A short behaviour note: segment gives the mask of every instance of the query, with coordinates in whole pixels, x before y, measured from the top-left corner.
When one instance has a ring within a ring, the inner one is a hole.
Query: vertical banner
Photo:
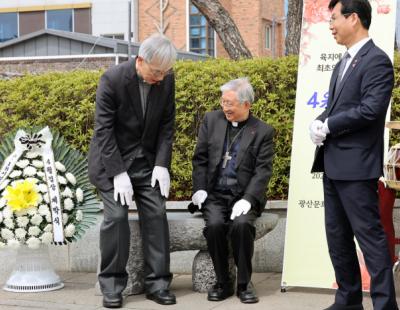
[[[324,206],[322,182],[322,173],[310,174],[315,148],[309,137],[309,125],[325,108],[327,104],[329,83],[332,71],[346,49],[336,43],[329,29],[330,12],[328,8],[329,0],[304,0],[302,28],[299,59],[297,87],[291,162],[288,206],[282,283],[282,287],[293,286],[328,288],[336,288],[335,278],[328,252],[324,224]],[[376,45],[385,51],[393,61],[395,29],[396,0],[375,0],[370,2],[372,7],[372,22],[369,33]],[[363,277],[369,278],[360,251],[359,258]],[[369,285],[363,289],[369,289]]]

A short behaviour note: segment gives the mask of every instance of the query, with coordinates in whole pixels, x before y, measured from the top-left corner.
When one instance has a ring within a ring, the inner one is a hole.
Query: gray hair
[[[171,41],[165,36],[161,34],[153,34],[142,42],[138,52],[138,56],[142,57],[147,63],[156,63],[161,70],[167,70],[171,68],[175,62],[177,53],[175,48]]]
[[[254,91],[247,77],[243,77],[233,80],[232,80],[226,83],[220,87],[221,92],[223,93],[227,91],[235,91],[237,95],[238,101],[242,104],[245,102],[249,102],[251,105],[254,101]]]

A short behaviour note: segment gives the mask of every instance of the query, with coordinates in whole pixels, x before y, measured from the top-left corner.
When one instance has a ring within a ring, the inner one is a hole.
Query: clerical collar
[[[241,128],[245,125],[246,125],[247,122],[249,118],[248,118],[245,120],[240,122],[236,122],[234,121],[230,122],[231,126],[235,128]]]

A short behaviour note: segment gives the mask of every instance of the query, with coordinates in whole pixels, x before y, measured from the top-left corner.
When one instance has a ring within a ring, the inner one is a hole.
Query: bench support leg
[[[144,260],[142,244],[142,239],[140,234],[140,230],[138,221],[130,221],[130,232],[131,230],[130,245],[129,256],[126,269],[128,274],[127,286],[122,295],[133,295],[140,294],[144,293]]]
[[[216,282],[216,277],[213,266],[212,260],[208,252],[209,251],[200,250],[196,255],[193,262],[192,269],[192,279],[193,291],[204,293],[211,289]],[[233,257],[229,257],[229,265],[230,277],[234,283],[236,279],[236,268],[234,262]]]

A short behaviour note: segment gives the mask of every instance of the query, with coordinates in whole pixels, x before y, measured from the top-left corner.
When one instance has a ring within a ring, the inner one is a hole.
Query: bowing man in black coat
[[[103,295],[103,306],[115,308],[122,306],[122,293],[127,283],[126,266],[129,254],[130,232],[128,222],[128,206],[132,206],[132,200],[134,195],[138,211],[144,250],[145,268],[145,290],[148,298],[162,304],[175,304],[175,296],[168,291],[172,276],[170,272],[169,231],[166,215],[165,200],[168,196],[170,184],[169,170],[171,159],[175,115],[174,84],[174,76],[171,69],[176,58],[176,51],[169,39],[161,35],[153,35],[142,42],[137,57],[110,69],[102,76],[97,90],[94,134],[91,142],[89,156],[89,176],[91,181],[98,189],[104,204],[104,219],[100,231],[101,266],[98,278]]]
[[[222,94],[221,101],[222,111],[215,111],[206,113],[199,132],[198,139],[193,159],[193,193],[192,202],[199,207],[203,214],[205,221],[204,233],[217,277],[217,283],[208,293],[208,300],[213,301],[223,300],[234,293],[232,280],[229,276],[228,265],[228,240],[231,241],[234,259],[238,269],[237,276],[237,295],[243,303],[256,303],[258,299],[250,283],[252,270],[251,258],[253,254],[255,233],[254,221],[264,209],[266,200],[265,196],[266,188],[272,173],[273,143],[274,131],[272,127],[251,115],[250,110],[251,105],[254,100],[254,92],[247,78],[240,78],[229,82],[221,87]]]
[[[329,252],[334,269],[338,287],[334,304],[326,309],[333,310],[355,310],[362,309],[362,287],[360,269],[354,240],[355,236],[364,255],[367,268],[371,277],[370,291],[375,310],[398,310],[395,294],[391,261],[386,237],[380,222],[377,187],[379,177],[383,174],[384,129],[385,117],[388,107],[394,82],[393,67],[389,57],[380,49],[373,42],[368,36],[368,31],[371,21],[371,6],[367,0],[331,0],[329,7],[331,14],[330,29],[337,43],[346,46],[347,51],[333,72],[330,83],[327,109],[310,125],[311,140],[317,145],[316,155],[313,166],[312,172],[324,172],[325,225]]]

